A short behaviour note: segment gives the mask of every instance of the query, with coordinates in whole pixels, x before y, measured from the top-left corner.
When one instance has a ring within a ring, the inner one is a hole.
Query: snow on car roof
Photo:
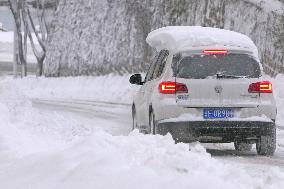
[[[175,53],[188,50],[204,48],[222,48],[234,50],[242,50],[250,52],[258,59],[258,52],[257,48],[252,40],[247,36],[243,34],[232,31],[222,29],[206,27],[196,26],[168,26],[153,31],[149,33],[146,40],[149,45],[153,47],[157,50],[167,49]]]

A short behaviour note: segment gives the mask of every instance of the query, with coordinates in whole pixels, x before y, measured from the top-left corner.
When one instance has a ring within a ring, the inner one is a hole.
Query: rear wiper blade
[[[216,75],[217,79],[222,78],[237,78],[235,79],[240,78],[248,78],[248,76],[243,76],[233,75],[229,75],[218,73]]]

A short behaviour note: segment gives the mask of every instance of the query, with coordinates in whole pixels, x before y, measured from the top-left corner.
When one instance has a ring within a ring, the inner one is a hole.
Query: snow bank
[[[1,169],[5,168],[5,174],[0,175],[1,186],[4,188],[16,188],[26,186],[30,188],[52,189],[54,188],[63,189],[82,188],[86,189],[91,188],[110,189],[108,188],[127,189],[137,188],[144,189],[155,188],[159,189],[162,188],[166,189],[175,188],[209,188],[227,189],[274,188],[276,187],[281,188],[283,179],[283,174],[276,169],[268,174],[264,174],[263,178],[254,178],[250,176],[242,170],[234,166],[227,164],[227,165],[210,157],[203,147],[198,144],[194,145],[189,152],[188,145],[182,144],[175,144],[170,136],[163,137],[159,136],[145,136],[135,131],[127,137],[115,137],[103,132],[97,132],[94,134],[80,139],[68,147],[59,151],[49,151],[33,154],[17,159],[13,159],[13,166],[1,165]],[[10,178],[16,178],[12,183]]]
[[[22,79],[5,78],[5,81],[14,85],[17,89],[21,91],[27,96],[31,98],[49,99],[86,100],[103,101],[119,103],[124,103],[131,104],[132,102],[134,92],[139,88],[137,85],[131,85],[129,82],[130,75],[121,76],[111,75],[105,75],[107,76],[93,77],[71,77],[49,78],[43,78],[45,77],[37,78],[32,76]]]
[[[173,52],[176,52],[188,50],[200,47],[200,46],[214,48],[223,48],[234,49],[239,50],[240,49],[248,51],[254,54],[255,57],[258,58],[258,52],[257,48],[253,42],[250,38],[242,34],[235,32],[227,30],[215,28],[196,26],[168,26],[152,31],[148,36],[146,40],[149,45],[155,48],[159,51],[163,49],[167,49]]]
[[[32,107],[32,103],[28,97],[11,83],[1,79],[0,84],[0,153],[6,153],[9,157],[11,152],[15,157],[21,157],[26,155],[43,151],[51,151],[65,146],[66,142],[74,140],[75,138],[86,134],[93,130],[88,126],[82,125],[81,121],[77,120],[70,116],[63,116],[55,112],[43,113]]]
[[[143,135],[135,131],[128,136],[113,136],[103,131],[97,130],[84,130],[84,125],[76,125],[80,121],[60,116],[55,113],[46,114],[32,108],[30,103],[19,90],[0,81],[1,85],[0,116],[1,121],[0,126],[0,168],[3,172],[0,176],[0,187],[5,189],[24,188],[58,189],[95,188],[105,189],[114,188],[120,189],[145,188],[165,188],[205,188],[209,187],[218,189],[237,188],[245,189],[256,188],[281,188],[284,177],[280,171],[274,168],[260,178],[255,178],[249,175],[243,170],[233,165],[227,164],[212,158],[200,144],[192,144],[190,151],[187,144],[175,144],[170,135],[164,137],[160,136]]]

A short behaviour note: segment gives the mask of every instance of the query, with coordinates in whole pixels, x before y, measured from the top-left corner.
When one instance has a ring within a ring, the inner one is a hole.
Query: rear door
[[[248,88],[251,83],[257,82],[260,75],[260,70],[258,62],[248,55],[244,54],[225,54],[221,55],[211,54],[204,55],[203,53],[198,55],[183,55],[180,61],[176,65],[176,72],[175,70],[176,81],[187,85],[189,91],[188,94],[177,94],[176,96],[178,105],[185,107],[256,107],[260,103],[259,94],[252,94],[248,92]]]
[[[159,56],[159,54],[155,54],[157,55],[154,57],[152,62],[149,68],[145,78],[143,86],[142,85],[139,91],[139,95],[138,97],[135,106],[136,104],[137,117],[139,125],[147,126],[148,125],[147,118],[147,113],[146,115],[147,109],[147,102],[146,98],[147,94],[145,94],[148,88],[149,88],[150,82],[153,78],[153,74],[156,66],[157,60]]]
[[[156,80],[162,73],[165,63],[165,61],[168,55],[169,54],[167,50],[161,50],[156,56],[153,62],[150,67],[148,72],[145,78],[145,83],[142,87],[140,92],[141,94],[141,99],[139,99],[139,112],[140,122],[144,125],[148,125],[149,121],[149,106],[151,102],[151,97],[155,86],[157,85]]]

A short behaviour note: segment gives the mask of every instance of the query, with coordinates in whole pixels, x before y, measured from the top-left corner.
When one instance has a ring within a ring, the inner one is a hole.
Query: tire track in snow
[[[50,111],[56,111],[64,113],[68,112],[74,114],[74,116],[84,117],[89,120],[91,120],[96,127],[99,127],[104,130],[111,134],[116,135],[128,135],[131,130],[132,126],[131,115],[130,116],[131,109],[131,105],[127,104],[108,102],[95,101],[75,100],[64,100],[60,99],[55,100],[39,99],[33,99],[32,102],[34,108],[43,109]]]

